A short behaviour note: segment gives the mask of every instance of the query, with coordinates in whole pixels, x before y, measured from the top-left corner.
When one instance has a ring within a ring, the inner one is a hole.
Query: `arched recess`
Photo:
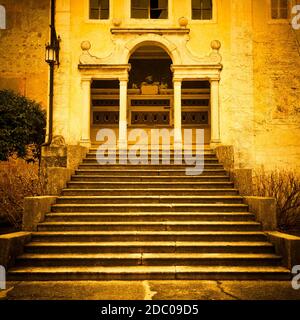
[[[158,46],[160,47],[167,52],[170,57],[174,65],[180,65],[182,62],[181,57],[176,45],[175,45],[167,39],[164,37],[159,35],[153,34],[148,34],[146,35],[140,36],[127,42],[124,48],[123,53],[122,60],[124,64],[127,64],[131,56],[139,47],[146,46]]]
[[[170,114],[174,116],[168,118],[171,119],[169,127],[173,127],[178,134],[174,139],[174,143],[180,145],[182,139],[181,135],[182,123],[182,112],[189,112],[189,110],[183,110],[187,105],[187,100],[182,107],[182,103],[184,92],[182,85],[182,81],[210,81],[211,90],[205,94],[211,97],[211,143],[216,145],[220,143],[219,116],[219,87],[220,73],[222,69],[221,58],[219,51],[221,45],[218,40],[212,41],[211,46],[212,51],[208,56],[198,57],[191,54],[186,46],[187,37],[185,33],[180,32],[178,37],[178,31],[174,32],[166,29],[164,35],[158,30],[156,34],[151,30],[146,34],[142,34],[144,30],[129,30],[113,31],[114,49],[109,56],[102,58],[90,55],[91,45],[89,41],[85,41],[81,44],[82,52],[80,58],[79,69],[81,73],[82,83],[82,96],[87,109],[85,114],[89,114],[90,106],[87,101],[90,101],[90,81],[95,79],[102,80],[119,80],[119,93],[116,98],[119,98],[119,123],[114,123],[118,127],[119,145],[126,146],[127,126],[134,115],[130,114],[131,110],[128,101],[129,90],[134,90],[133,86],[128,88],[128,74],[131,68],[129,61],[132,55],[143,46],[159,47],[165,51],[172,61],[173,83],[173,89],[171,93],[164,89],[163,92],[171,99],[169,104],[175,111],[170,110]],[[193,95],[194,100],[199,100],[202,104],[202,90],[199,90],[199,98]],[[87,129],[84,137],[90,137],[90,135]],[[140,123],[135,122],[134,125],[138,126]],[[156,97],[161,100],[161,95]],[[108,111],[112,111],[110,105]],[[84,127],[89,128],[88,124]]]
[[[170,97],[173,93],[173,72],[171,67],[173,62],[170,56],[164,47],[153,42],[145,41],[139,45],[135,46],[128,62],[131,67],[129,74],[128,89],[127,94],[128,126],[131,128],[143,128],[143,130],[149,130],[149,135],[152,128],[170,128],[172,124],[173,105]]]
[[[143,45],[138,47],[132,54],[128,62],[131,66],[129,76],[128,88],[140,87],[141,83],[145,81],[146,77],[152,76],[153,82],[162,84],[163,82],[164,87],[171,88],[173,87],[173,75],[172,66],[173,62],[171,58],[164,48],[156,45],[154,46],[150,42],[148,46],[147,43],[143,43]]]

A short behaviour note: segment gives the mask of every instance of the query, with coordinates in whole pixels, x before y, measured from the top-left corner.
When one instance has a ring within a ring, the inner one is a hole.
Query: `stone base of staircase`
[[[286,280],[290,278],[289,270],[281,266],[281,257],[276,254],[273,246],[246,204],[212,150],[205,150],[204,172],[199,176],[185,176],[185,165],[99,165],[96,159],[96,150],[92,148],[46,216],[45,221],[39,224],[36,232],[32,233],[32,241],[25,246],[23,254],[17,257],[16,266],[10,269],[8,275],[9,280],[23,281],[72,280],[198,280]]]

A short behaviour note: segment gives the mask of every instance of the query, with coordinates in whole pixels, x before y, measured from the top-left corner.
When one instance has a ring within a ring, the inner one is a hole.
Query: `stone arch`
[[[132,54],[140,47],[147,45],[159,46],[160,47],[169,55],[171,60],[173,64],[177,65],[181,64],[181,57],[176,45],[175,45],[165,38],[161,36],[154,34],[149,34],[147,35],[141,36],[127,42],[124,48],[122,61],[126,64],[127,64]]]
[[[6,10],[4,6],[2,5],[0,5],[0,30],[2,30],[6,29]]]

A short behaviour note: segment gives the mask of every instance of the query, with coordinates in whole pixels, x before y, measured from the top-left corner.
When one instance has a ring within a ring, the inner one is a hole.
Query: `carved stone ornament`
[[[199,57],[191,52],[187,46],[187,42],[189,41],[189,29],[184,29],[184,33],[181,32],[183,28],[173,29],[172,33],[168,32],[168,29],[158,29],[159,32],[147,33],[142,29],[140,34],[138,29],[119,29],[118,33],[114,33],[112,36],[113,47],[111,53],[105,57],[99,57],[95,56],[90,53],[91,47],[91,43],[88,41],[83,41],[81,44],[82,53],[79,59],[79,63],[81,66],[88,65],[123,65],[127,64],[131,55],[136,49],[144,44],[148,46],[150,45],[162,47],[169,55],[174,65],[184,65],[189,66],[198,65],[219,65],[221,69],[222,58],[219,51],[221,47],[221,44],[219,40],[213,40],[211,43],[212,52],[206,56]]]
[[[53,137],[51,145],[53,147],[62,147],[66,145],[64,137],[60,135],[57,135]]]

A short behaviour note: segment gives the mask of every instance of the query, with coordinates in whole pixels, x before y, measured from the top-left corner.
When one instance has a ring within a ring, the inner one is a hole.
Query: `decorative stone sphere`
[[[120,26],[122,22],[121,19],[117,18],[114,18],[112,22],[112,23],[115,27],[119,27]]]
[[[178,21],[180,26],[180,27],[185,28],[188,24],[188,19],[185,17],[181,17],[181,19],[180,17]]]
[[[91,49],[91,43],[88,41],[83,41],[81,44],[81,48],[83,51],[87,51]]]
[[[214,50],[219,50],[221,47],[221,42],[218,40],[213,40],[211,43],[211,48]]]

